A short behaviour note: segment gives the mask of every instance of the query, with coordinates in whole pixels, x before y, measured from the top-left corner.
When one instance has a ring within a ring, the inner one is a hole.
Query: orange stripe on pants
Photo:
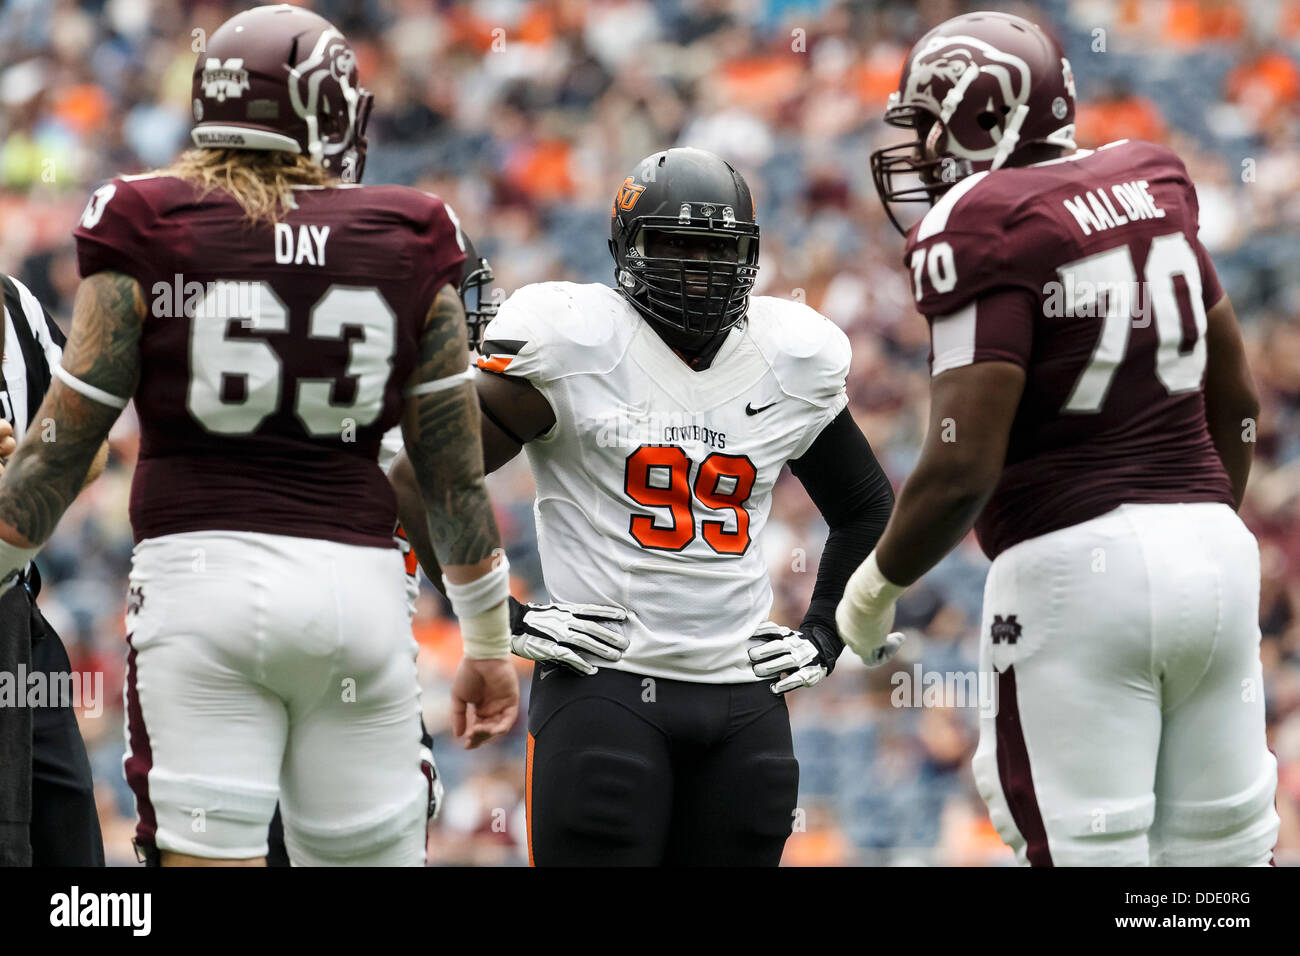
[[[528,732],[527,739],[525,792],[526,828],[529,867],[535,866],[533,855],[532,824],[532,784],[535,738]]]

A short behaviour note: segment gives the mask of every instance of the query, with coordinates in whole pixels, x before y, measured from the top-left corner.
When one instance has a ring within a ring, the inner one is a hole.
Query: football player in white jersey
[[[612,208],[611,242],[617,288],[552,281],[523,287],[507,300],[485,331],[478,383],[487,469],[496,469],[525,447],[538,491],[535,510],[544,580],[554,604],[513,607],[514,652],[536,661],[530,705],[527,772],[530,859],[536,864],[778,864],[799,791],[784,692],[817,683],[832,669],[841,649],[833,612],[848,576],[877,540],[892,508],[892,489],[845,405],[850,345],[838,327],[804,304],[750,293],[758,267],[759,230],[748,185],[734,168],[709,152],[678,148],[653,154],[620,187]],[[768,621],[774,598],[760,544],[777,477],[788,462],[831,527],[812,600],[798,631]],[[419,511],[419,494],[396,465],[399,513]],[[412,535],[421,563],[431,571],[429,548]]]

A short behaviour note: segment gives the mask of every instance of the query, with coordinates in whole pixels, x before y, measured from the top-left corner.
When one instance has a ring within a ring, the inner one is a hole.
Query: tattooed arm
[[[107,439],[99,448],[90,465],[82,486],[83,488],[90,485],[102,475],[106,467],[108,461],[110,450]]]
[[[105,270],[83,280],[76,295],[71,333],[63,354],[62,369],[88,389],[75,389],[56,376],[35,418],[49,425],[31,429],[5,469],[0,482],[0,541],[21,549],[37,548],[47,540],[63,513],[84,485],[93,465],[101,455],[108,432],[121,413],[121,405],[107,403],[84,393],[124,402],[134,394],[139,378],[139,337],[146,310],[142,291],[133,277]],[[0,576],[22,564],[0,560]]]
[[[526,442],[545,433],[556,424],[555,415],[547,399],[529,382],[501,374],[482,372],[475,377],[485,472],[494,472],[516,456]],[[421,566],[431,581],[439,587],[441,573],[431,543],[423,530],[424,507],[410,459],[404,451],[398,453],[388,473],[398,502],[398,516]]]
[[[405,451],[409,457],[424,502],[429,538],[444,574],[453,585],[476,579],[488,570],[501,543],[484,480],[483,459],[475,395],[472,383],[466,379],[446,388],[409,396],[402,422]],[[419,364],[408,385],[408,394],[466,371],[469,363],[463,308],[455,290],[449,284],[440,290],[429,312],[423,336]]]
[[[453,733],[472,748],[511,729],[517,715],[519,698],[518,681],[509,659],[510,636],[504,555],[484,480],[482,448],[474,388],[466,375],[469,359],[463,306],[455,290],[448,284],[438,291],[426,319],[418,365],[406,388],[407,402],[402,424],[404,441],[424,503],[427,532],[445,580],[447,594],[459,619],[466,653],[452,687]]]

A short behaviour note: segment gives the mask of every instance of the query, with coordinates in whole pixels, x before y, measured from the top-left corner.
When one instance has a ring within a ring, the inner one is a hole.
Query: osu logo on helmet
[[[634,177],[629,176],[621,186],[615,202],[615,209],[614,214],[616,215],[618,210],[629,211],[634,207],[642,194],[646,191],[646,187],[635,182]]]

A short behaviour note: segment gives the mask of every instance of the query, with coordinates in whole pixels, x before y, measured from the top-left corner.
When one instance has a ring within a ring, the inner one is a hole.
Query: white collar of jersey
[[[1078,149],[1072,154],[1065,156],[1030,164],[1024,168],[1037,168],[1042,167],[1080,160],[1092,154],[1095,150],[1087,149]]]
[[[756,379],[766,368],[760,353],[747,334],[747,322],[732,329],[707,369],[695,370],[689,367],[659,336],[647,322],[642,321],[629,346],[630,357],[684,407],[697,411],[705,411],[744,393],[754,385]]]

